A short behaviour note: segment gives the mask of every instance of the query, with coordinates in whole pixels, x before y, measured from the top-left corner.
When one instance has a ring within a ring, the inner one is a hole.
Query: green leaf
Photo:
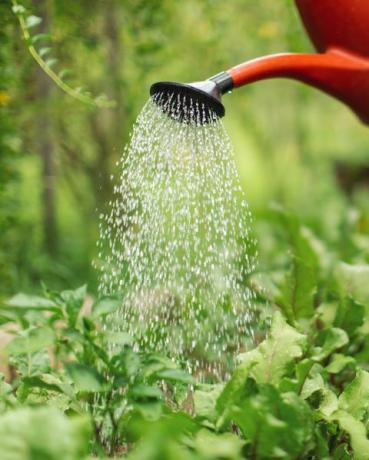
[[[366,412],[369,410],[369,373],[362,370],[358,370],[355,378],[345,389],[339,398],[339,408],[347,412],[356,418],[356,419],[361,420]]]
[[[335,393],[326,386],[322,391],[321,394],[322,399],[319,407],[319,411],[328,421],[333,413],[335,413],[338,409],[339,405],[337,397]]]
[[[177,443],[185,437],[190,438],[191,434],[195,433],[199,430],[199,426],[189,415],[179,412],[174,413],[165,413],[160,419],[155,422],[149,422],[143,423],[142,419],[137,421],[133,420],[130,424],[130,430],[134,432],[135,437],[141,438],[142,440],[134,451],[127,457],[131,460],[146,460],[153,459],[168,460],[172,459],[185,460],[195,460],[196,457],[186,455],[186,451],[183,446]]]
[[[308,405],[294,393],[287,393],[281,394],[272,385],[260,385],[257,392],[244,400],[240,406],[232,408],[232,419],[240,428],[246,439],[251,442],[254,458],[298,458],[304,454],[306,455],[312,446],[313,436],[313,419],[311,411]]]
[[[366,311],[365,310],[365,306],[351,298],[343,298],[339,304],[337,311],[336,317],[334,321],[335,326],[345,330],[352,337],[362,325],[363,325]]]
[[[302,399],[307,399],[316,392],[324,389],[325,383],[321,373],[322,372],[322,368],[320,365],[314,364],[311,369],[305,382],[302,388],[301,395]]]
[[[38,52],[38,54],[43,58],[47,54],[53,49],[50,47],[42,47]]]
[[[293,255],[291,273],[286,279],[282,287],[280,296],[278,302],[288,320],[292,323],[296,320],[302,318],[311,318],[314,314],[314,296],[317,289],[319,269],[319,260],[312,240],[312,236],[308,229],[302,226],[295,216],[280,208],[275,208],[274,211],[279,220],[282,224],[288,236]]]
[[[267,339],[260,344],[258,348],[251,352],[255,365],[252,367],[250,375],[259,383],[271,383],[277,386],[281,379],[289,370],[290,365],[293,364],[296,358],[300,358],[306,345],[306,337],[288,324],[279,312],[276,312],[273,317],[270,333]]]
[[[39,33],[41,34],[36,34],[31,37],[31,40],[32,44],[35,44],[41,41],[46,41],[51,39],[52,38],[50,34],[44,33]]]
[[[326,358],[335,351],[339,349],[348,344],[349,338],[347,334],[344,330],[337,328],[329,328],[322,331],[319,335],[317,341],[320,346],[316,347],[314,350],[314,359],[318,360],[322,360]]]
[[[0,416],[0,436],[1,460],[38,460],[42,459],[65,460],[81,460],[88,454],[91,429],[89,417],[77,417],[70,419],[54,408],[50,407],[40,408],[21,408],[10,411]]]
[[[104,382],[102,377],[95,369],[82,364],[74,363],[69,363],[65,365],[66,371],[72,380],[75,386],[78,391],[87,392],[97,392],[104,391]]]
[[[124,346],[131,345],[133,341],[132,337],[127,333],[123,332],[112,332],[106,331],[103,336],[106,343],[115,345]]]
[[[302,356],[306,343],[306,337],[289,325],[279,312],[275,312],[272,322],[271,330],[268,338],[255,349],[250,352],[240,355],[243,361],[234,373],[232,377],[225,387],[217,402],[217,410],[221,413],[226,410],[228,406],[239,400],[244,392],[244,388],[247,378],[251,377],[259,383],[271,383],[275,385],[279,384],[284,376],[289,372],[296,359]]]
[[[364,424],[359,421],[352,415],[344,411],[339,411],[334,414],[334,419],[337,420],[342,430],[343,430],[349,434],[352,448],[353,448],[355,460],[369,460],[369,441],[367,438],[367,434],[366,429]]]
[[[194,404],[195,412],[197,416],[205,418],[212,422],[215,422],[217,417],[216,408],[216,402],[222,391],[223,391],[224,385],[220,384],[215,385],[201,385],[200,388],[195,391],[194,396]]]
[[[59,393],[63,393],[63,391],[59,384],[53,383],[49,383],[45,377],[46,376],[41,376],[27,377],[27,376],[22,379],[22,384],[30,388],[38,388]]]
[[[203,429],[198,432],[194,441],[194,447],[199,457],[195,458],[208,459],[225,459],[240,460],[242,459],[241,452],[245,442],[234,434],[230,433],[216,434],[204,429]]]
[[[230,380],[225,386],[216,403],[217,412],[222,415],[218,423],[219,427],[228,421],[229,411],[233,404],[238,404],[248,392],[249,389],[247,385],[249,375],[252,368],[256,363],[257,357],[257,353],[250,352],[246,354],[242,363],[234,372]]]
[[[45,61],[45,64],[50,68],[54,66],[58,61],[56,58],[50,58]]]
[[[59,78],[62,80],[66,79],[67,78],[73,74],[72,70],[68,69],[62,69],[58,74]]]
[[[10,355],[14,355],[31,354],[43,350],[54,343],[55,339],[55,334],[53,330],[48,328],[37,328],[25,332],[24,335],[18,336],[9,343],[6,348],[6,352]]]
[[[332,374],[337,374],[341,372],[346,366],[351,365],[356,365],[356,361],[353,357],[341,354],[334,354],[329,364],[326,368],[327,372],[331,373]]]
[[[170,381],[178,383],[182,383],[189,384],[194,383],[194,380],[192,376],[186,372],[180,369],[168,369],[157,372],[155,375],[158,379],[162,379],[166,381]]]
[[[65,302],[66,306],[66,310],[68,317],[68,322],[70,326],[74,327],[76,323],[79,313],[84,304],[87,294],[87,287],[88,286],[84,285],[79,288],[75,290],[71,290],[63,291],[60,295],[61,299]]]
[[[336,279],[343,296],[347,296],[349,295],[354,299],[363,304],[369,304],[369,265],[363,264],[352,265],[341,262],[338,266],[335,273]]]
[[[150,401],[142,403],[143,402],[133,402],[133,408],[146,420],[150,420],[152,421],[159,420],[163,413],[163,404],[161,401],[155,400],[154,401]]]
[[[158,400],[162,399],[163,395],[159,388],[142,384],[137,385],[133,386],[129,392],[129,397],[134,400],[137,401],[143,401]]]
[[[352,456],[348,449],[348,445],[346,444],[340,444],[334,450],[332,459],[335,460],[352,460]]]
[[[26,10],[23,5],[18,4],[17,5],[13,5],[12,8],[13,13],[17,15],[23,15],[26,11]]]
[[[314,458],[321,460],[332,460],[329,451],[330,451],[328,441],[325,436],[325,426],[322,424],[316,424],[315,429],[315,442],[316,444],[314,452],[315,456]]]
[[[36,296],[28,295],[23,293],[19,293],[14,296],[8,300],[5,304],[5,308],[8,308],[20,310],[22,309],[27,310],[47,310],[54,311],[59,309],[56,303],[51,300]]]
[[[100,299],[95,303],[94,304],[92,308],[92,314],[94,318],[100,317],[101,316],[105,316],[114,312],[119,308],[121,307],[122,303],[122,301],[116,299],[108,298],[103,298],[105,299]]]
[[[67,304],[72,306],[76,309],[80,309],[82,306],[87,294],[87,285],[84,285],[74,290],[67,290],[60,293],[61,297]]]
[[[40,24],[42,22],[42,18],[39,17],[34,15],[30,15],[32,16],[28,16],[25,20],[27,28],[31,28],[36,26]]]

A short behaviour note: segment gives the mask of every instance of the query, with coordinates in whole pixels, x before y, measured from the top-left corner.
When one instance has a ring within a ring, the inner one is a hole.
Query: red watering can
[[[204,81],[190,84],[184,84],[173,82],[156,82],[151,88],[151,93],[163,108],[170,98],[177,94],[183,96],[183,100],[190,100],[208,108],[220,118],[226,112],[221,102],[221,95],[231,90],[260,80],[279,77],[295,79],[317,88],[340,100],[351,108],[364,123],[369,124],[369,0],[295,0],[296,4],[308,33],[318,52],[314,54],[280,54],[263,57],[243,63]],[[185,103],[181,103],[186,113],[188,109]],[[208,122],[209,118],[205,117],[203,122]]]

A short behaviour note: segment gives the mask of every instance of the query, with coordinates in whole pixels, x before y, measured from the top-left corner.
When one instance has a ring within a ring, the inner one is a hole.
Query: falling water
[[[110,327],[128,332],[134,339],[135,347],[169,353],[173,357],[186,359],[192,369],[199,372],[221,369],[223,364],[241,350],[252,335],[252,322],[254,317],[253,294],[247,284],[247,278],[254,268],[254,243],[250,235],[251,216],[240,186],[230,140],[221,121],[210,110],[192,103],[183,120],[184,96],[170,97],[168,101],[160,94],[155,102],[149,99],[138,118],[119,165],[120,175],[108,213],[101,216],[99,248],[100,291],[104,295],[117,295],[122,301],[122,308],[110,318]]]

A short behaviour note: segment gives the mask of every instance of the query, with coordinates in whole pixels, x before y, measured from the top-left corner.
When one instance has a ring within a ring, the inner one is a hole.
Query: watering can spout
[[[273,78],[288,78],[300,81],[321,90],[348,105],[364,123],[369,124],[369,60],[360,56],[337,49],[332,49],[323,53],[311,54],[277,54],[256,59],[239,65],[228,70],[227,73],[232,77],[233,87],[238,87],[262,80]]]
[[[191,101],[200,107],[205,106],[218,117],[222,117],[225,112],[220,97],[232,89],[258,81],[271,78],[282,77],[294,79],[315,87],[334,97],[349,106],[365,124],[369,123],[369,0],[294,0],[305,27],[317,51],[317,54],[279,54],[265,57],[246,62],[209,78],[200,84],[181,84],[170,82],[162,82],[152,86],[151,95],[159,95],[155,100],[159,102],[171,100],[173,95],[181,97],[183,102],[182,107],[188,111],[187,102]],[[205,117],[205,122],[213,121],[213,116]]]

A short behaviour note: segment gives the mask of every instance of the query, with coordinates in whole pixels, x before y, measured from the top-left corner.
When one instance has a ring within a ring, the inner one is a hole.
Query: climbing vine
[[[65,80],[65,76],[68,72],[65,68],[58,73],[51,68],[57,63],[57,59],[50,56],[52,49],[49,45],[38,48],[37,44],[50,38],[48,34],[43,33],[32,35],[30,30],[37,26],[42,22],[42,18],[31,14],[28,14],[26,8],[15,0],[12,0],[12,10],[18,19],[22,33],[23,38],[31,55],[40,67],[57,86],[68,95],[87,105],[100,108],[110,108],[116,105],[115,101],[108,99],[106,95],[102,94],[95,97],[88,92],[79,87],[75,88],[71,87]]]

